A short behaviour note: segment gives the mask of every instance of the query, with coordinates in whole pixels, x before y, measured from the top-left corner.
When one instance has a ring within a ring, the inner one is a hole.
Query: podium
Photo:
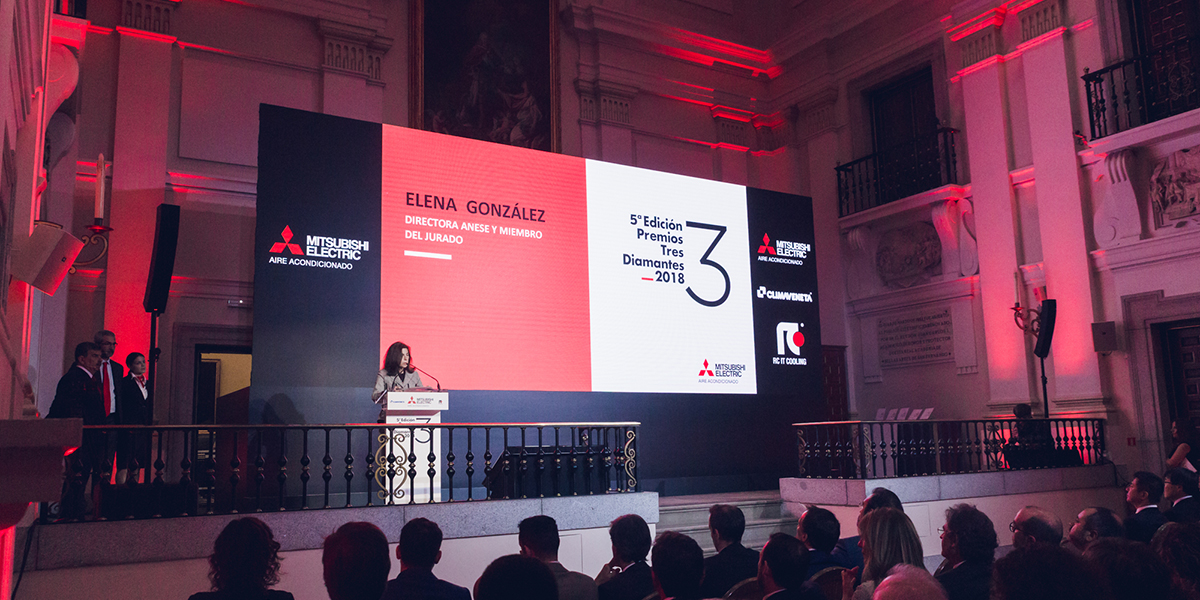
[[[420,425],[441,423],[441,411],[448,409],[448,392],[412,389],[385,393],[385,427],[379,435],[375,453],[375,481],[379,489],[374,491],[376,498],[386,504],[398,504],[439,502],[443,500],[441,485],[442,457],[440,429],[418,426]]]

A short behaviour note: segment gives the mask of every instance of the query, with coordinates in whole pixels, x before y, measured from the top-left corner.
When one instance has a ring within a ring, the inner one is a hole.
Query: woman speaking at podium
[[[401,342],[394,342],[388,349],[385,355],[383,367],[378,373],[372,396],[374,402],[381,405],[379,422],[384,422],[384,413],[386,409],[385,392],[396,392],[414,388],[420,388],[424,387],[419,374],[411,364],[411,351],[408,345]]]

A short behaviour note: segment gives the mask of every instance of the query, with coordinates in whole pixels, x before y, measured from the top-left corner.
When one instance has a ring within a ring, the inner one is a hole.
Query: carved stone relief
[[[942,246],[937,231],[931,223],[919,222],[888,231],[881,236],[876,254],[876,267],[880,278],[888,285],[892,287],[906,288],[929,280],[935,267],[942,263]]]
[[[1151,198],[1158,226],[1174,226],[1173,222],[1200,216],[1200,146],[1185,149],[1174,152],[1155,166],[1151,179]]]
[[[1103,248],[1118,246],[1139,240],[1141,236],[1141,226],[1137,193],[1129,175],[1130,168],[1134,166],[1133,153],[1127,150],[1110,154],[1104,160],[1105,172],[1109,186],[1102,201],[1097,207],[1093,222],[1093,231],[1097,244]]]
[[[868,226],[859,226],[845,232],[846,251],[845,255],[845,281],[848,297],[852,299],[864,298],[875,293],[881,286],[874,265],[874,260],[877,237]]]

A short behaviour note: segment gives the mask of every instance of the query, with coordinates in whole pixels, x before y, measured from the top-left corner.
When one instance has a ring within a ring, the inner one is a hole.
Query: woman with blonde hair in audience
[[[924,569],[923,551],[919,537],[910,519],[901,511],[889,508],[881,508],[863,515],[858,524],[860,535],[859,543],[862,548],[864,559],[864,567],[862,575],[862,584],[855,588],[854,584],[857,574],[856,569],[843,572],[843,600],[869,600],[877,586],[894,566],[906,564]]]

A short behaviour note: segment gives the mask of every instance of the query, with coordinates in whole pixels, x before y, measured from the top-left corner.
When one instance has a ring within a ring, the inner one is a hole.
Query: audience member
[[[519,533],[518,538],[520,554],[538,559],[548,566],[556,580],[559,600],[596,600],[598,596],[597,586],[592,578],[584,574],[567,570],[558,560],[560,541],[556,521],[548,516],[540,515],[523,519],[518,526]]]
[[[1200,524],[1167,523],[1160,528],[1152,540],[1151,548],[1165,563],[1171,574],[1172,586],[1178,597],[1188,600],[1200,600]]]
[[[959,504],[945,510],[946,521],[941,534],[941,554],[945,559],[934,575],[944,588],[949,600],[989,600],[991,589],[992,569],[995,551],[998,546],[998,540],[992,521],[982,512],[969,504]]]
[[[543,562],[532,557],[513,554],[500,557],[491,563],[476,582],[474,595],[476,600],[557,600],[557,585],[552,572]]]
[[[1094,567],[1093,571],[1102,578],[1102,583],[1113,600],[1166,599],[1170,597],[1171,585],[1170,572],[1165,563],[1147,545],[1120,538],[1102,538],[1090,545],[1082,556]]]
[[[713,556],[704,559],[704,573],[701,588],[702,595],[707,598],[720,598],[737,583],[756,575],[758,566],[758,553],[744,547],[741,542],[745,527],[744,513],[737,506],[717,504],[710,508],[709,527],[711,537],[717,553]]]
[[[1163,480],[1153,473],[1142,471],[1135,473],[1133,479],[1126,488],[1126,500],[1133,513],[1125,521],[1126,537],[1131,540],[1142,542],[1148,544],[1159,527],[1166,523],[1167,519],[1156,506],[1162,500],[1164,485]]]
[[[648,524],[639,515],[631,514],[617,518],[610,525],[609,533],[612,544],[613,557],[596,579],[600,600],[641,600],[654,591],[651,569],[646,563],[645,559],[651,548],[652,540]]]
[[[367,522],[350,522],[343,525],[325,539],[322,552],[323,578],[330,600],[379,600],[384,591],[391,565],[388,553],[388,540],[379,527]]]
[[[1068,534],[1068,538],[1073,548],[1079,552],[1084,552],[1090,545],[1103,538],[1125,538],[1125,529],[1118,516],[1110,509],[1103,507],[1089,507],[1078,513],[1076,520]]]
[[[1103,598],[1098,576],[1093,571],[1091,566],[1080,556],[1058,545],[1042,542],[1035,542],[1023,548],[1014,550],[994,563],[993,600],[1097,600]]]
[[[81,418],[84,425],[104,425],[106,420],[100,386],[96,376],[101,358],[100,347],[91,342],[82,342],[75,347],[74,362],[60,379],[47,418]],[[60,518],[67,519],[82,518],[87,511],[85,489],[92,474],[99,475],[99,462],[105,450],[106,438],[103,432],[88,430],[83,432],[81,446],[66,457],[67,470],[60,503]]]
[[[856,568],[861,573],[864,567],[863,551],[859,544],[859,535],[840,540],[831,554],[840,565],[849,569]],[[861,521],[864,515],[878,508],[891,508],[903,512],[903,507],[897,495],[886,488],[878,487],[873,489],[870,495],[862,502],[858,519]]]
[[[209,577],[213,591],[193,594],[188,600],[290,600],[294,597],[288,592],[267,589],[279,582],[280,560],[278,556],[280,545],[274,538],[271,529],[260,520],[251,516],[230,521],[215,540],[213,552],[209,557]]]
[[[1046,543],[1058,546],[1063,539],[1063,526],[1061,520],[1054,514],[1042,508],[1030,505],[1020,510],[1010,524],[1009,530],[1013,533],[1012,544],[1017,549],[1026,548],[1036,543]]]
[[[947,592],[939,582],[931,575],[925,569],[906,564],[902,564],[894,567],[876,589],[873,596],[873,600],[948,600]]]
[[[840,524],[835,515],[829,510],[815,506],[809,506],[805,512],[799,517],[797,528],[797,538],[807,547],[809,564],[807,576],[810,578],[826,568],[844,566],[833,558],[832,553],[840,537]]]
[[[682,533],[667,531],[659,535],[652,548],[651,559],[653,582],[661,600],[697,600],[701,598],[700,585],[704,572],[704,555],[697,542]]]
[[[1172,437],[1177,446],[1167,459],[1166,464],[1168,468],[1182,468],[1194,472],[1200,469],[1200,440],[1195,423],[1191,418],[1183,417],[1172,422]]]
[[[808,552],[804,546],[798,539],[783,533],[776,533],[771,536],[761,552],[757,575],[759,584],[764,594],[763,599],[780,600],[823,600],[824,596],[812,583],[806,583]]]
[[[470,600],[470,590],[439,579],[432,572],[433,567],[441,560],[442,554],[440,548],[443,538],[442,532],[436,523],[424,518],[416,518],[407,522],[401,530],[396,556],[400,563],[400,573],[386,584],[382,600]]]
[[[902,511],[890,508],[879,508],[864,514],[859,521],[860,542],[865,562],[860,585],[854,588],[855,570],[846,571],[843,575],[843,600],[866,600],[872,597],[875,588],[891,569],[898,564],[910,564],[924,569],[923,552],[919,537],[911,521]]]
[[[1164,475],[1164,490],[1163,499],[1172,504],[1163,514],[1169,521],[1187,523],[1192,523],[1200,521],[1200,499],[1194,497],[1200,493],[1197,489],[1197,473],[1181,468],[1174,468],[1167,471]]]

